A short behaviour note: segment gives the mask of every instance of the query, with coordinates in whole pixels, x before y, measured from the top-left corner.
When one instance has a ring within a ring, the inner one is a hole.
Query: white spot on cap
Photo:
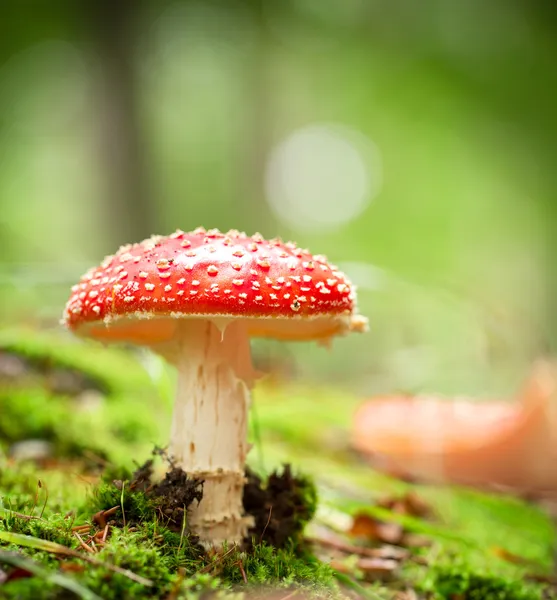
[[[271,265],[268,259],[257,259],[257,261],[256,261],[259,267],[266,269],[269,269]]]
[[[147,291],[151,291],[154,290],[155,286],[154,284],[150,283],[145,283],[144,286]]]

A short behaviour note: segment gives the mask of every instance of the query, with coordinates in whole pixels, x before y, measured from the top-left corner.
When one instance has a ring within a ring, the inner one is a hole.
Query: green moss
[[[19,440],[40,439],[51,443],[54,457],[94,456],[121,464],[129,460],[134,453],[145,452],[154,443],[164,441],[167,434],[167,421],[170,409],[161,411],[161,395],[146,371],[130,353],[116,348],[104,348],[99,344],[82,342],[70,336],[31,333],[25,330],[0,331],[0,350],[23,357],[27,362],[26,372],[19,379],[0,381],[0,404],[3,408],[0,423],[0,442],[5,448]],[[64,369],[88,390],[93,389],[99,394],[92,406],[76,397],[52,389],[52,380],[56,378],[56,369]],[[158,420],[150,418],[153,412],[168,416]]]
[[[323,592],[329,588],[333,588],[333,574],[329,565],[319,561],[312,555],[306,552],[300,552],[299,548],[293,545],[287,548],[278,549],[264,544],[259,544],[248,552],[242,552],[232,553],[218,569],[221,579],[232,584],[242,584],[244,575],[250,584],[265,585],[272,585],[276,587],[286,587],[294,585],[312,588],[323,588]],[[241,564],[245,574],[239,569]]]
[[[0,330],[0,349],[23,356],[41,370],[57,367],[73,369],[84,374],[102,390],[113,396],[121,394],[126,395],[139,392],[143,395],[153,388],[153,384],[145,370],[131,354],[114,347],[106,347],[99,343],[82,341],[69,334],[38,332],[34,330],[19,328]]]
[[[422,591],[430,593],[433,600],[451,600],[456,597],[468,600],[542,600],[542,588],[519,580],[511,580],[489,572],[489,570],[479,571],[472,570],[467,562],[460,560],[456,560],[450,563],[444,563],[430,566],[427,571],[426,577],[417,582],[417,588]]]
[[[3,528],[7,531],[35,537],[40,539],[54,542],[66,546],[72,546],[75,542],[75,538],[72,534],[73,519],[57,514],[50,515],[48,518],[38,518],[30,519],[18,517],[12,514],[3,519]]]
[[[112,481],[131,482],[133,457],[146,456],[158,439],[166,440],[169,410],[160,404],[160,392],[133,356],[124,352],[81,343],[69,337],[0,334],[0,345],[36,358],[51,356],[49,363],[79,370],[100,385],[107,401],[95,412],[79,414],[71,397],[53,393],[38,380],[21,386],[0,387],[0,435],[6,444],[19,439],[48,436],[62,456],[95,454],[108,457],[112,464],[125,467],[108,467],[104,480],[94,486],[82,480],[83,466],[62,464],[48,471],[25,464],[7,463],[0,454],[0,528],[79,548],[79,543],[71,530],[71,524],[91,523],[94,513],[117,506],[107,545],[98,555],[99,559],[124,565],[139,574],[153,578],[153,589],[145,588],[107,569],[86,565],[83,571],[67,574],[108,600],[118,597],[165,597],[172,592],[175,598],[198,600],[216,592],[225,597],[261,586],[302,586],[319,596],[339,595],[330,568],[307,554],[301,541],[303,528],[317,510],[317,527],[344,528],[351,515],[363,510],[384,520],[401,522],[408,531],[425,535],[432,545],[412,552],[420,555],[420,562],[403,563],[401,575],[392,584],[353,582],[354,572],[346,576],[362,596],[391,598],[400,585],[415,586],[420,593],[433,598],[528,600],[541,598],[545,586],[524,583],[527,575],[550,573],[555,534],[550,518],[539,509],[514,498],[442,486],[414,486],[377,473],[348,450],[350,411],[360,401],[339,391],[262,385],[256,390],[257,416],[262,441],[250,458],[279,479],[283,477],[282,463],[292,463],[296,472],[301,468],[308,478],[296,476],[297,484],[290,489],[286,505],[303,508],[289,514],[263,510],[262,525],[280,532],[281,520],[290,518],[289,543],[277,550],[255,535],[253,549],[210,558],[175,523],[171,528],[153,500],[127,483],[115,487]],[[374,505],[378,498],[413,490],[433,506],[434,521],[398,515]],[[8,583],[0,589],[1,597],[55,598],[61,589],[36,577]],[[63,564],[81,564],[72,559],[62,560],[49,553],[13,546],[2,547],[31,557],[51,572],[57,572]],[[525,559],[522,565],[503,560],[497,547]],[[12,511],[38,516],[44,508],[43,521],[18,518]],[[280,489],[275,487],[269,497],[275,505]],[[321,532],[310,523],[310,536]],[[315,489],[314,480],[319,488],[319,507]]]
[[[96,527],[91,517],[100,511],[118,507],[110,516],[111,527],[107,543],[95,557],[101,560],[120,567],[153,581],[151,588],[138,583],[108,568],[87,566],[78,576],[79,583],[106,600],[121,598],[165,598],[172,590],[177,597],[192,598],[217,589],[231,594],[236,590],[265,586],[282,587],[298,586],[322,597],[332,595],[335,588],[332,571],[327,565],[319,561],[300,546],[299,529],[315,511],[316,493],[312,482],[306,478],[294,478],[288,469],[271,476],[265,487],[283,491],[290,502],[292,490],[297,504],[295,536],[280,549],[260,542],[245,550],[234,548],[215,554],[207,554],[183,528],[179,529],[165,515],[163,498],[152,493],[167,488],[150,484],[151,462],[132,473],[126,468],[110,468],[76,511],[81,517],[79,522],[90,521],[93,528],[90,532],[102,531],[102,525]],[[4,530],[54,542],[72,548],[79,548],[78,541],[72,530],[74,518],[48,509],[42,519],[28,519],[5,510],[0,526]],[[58,559],[53,555],[27,547],[19,548],[12,543],[6,548],[32,557],[53,573],[59,566]],[[35,581],[30,580],[27,585],[23,581],[8,587],[8,598],[16,598],[19,593],[37,593],[37,597],[52,597],[44,594],[57,592],[52,583],[39,590]],[[35,499],[29,494],[22,494],[16,506],[34,515],[34,506],[28,506]],[[170,478],[181,486],[189,482]],[[309,503],[306,508],[302,504],[303,500]]]
[[[166,557],[159,550],[154,542],[150,541],[140,534],[113,529],[110,541],[98,555],[99,559],[145,577],[153,582],[153,587],[147,587],[111,570],[101,567],[88,569],[86,574],[82,581],[84,585],[104,599],[131,598],[143,598],[162,597],[169,592],[172,584],[176,579],[176,574],[171,573]]]

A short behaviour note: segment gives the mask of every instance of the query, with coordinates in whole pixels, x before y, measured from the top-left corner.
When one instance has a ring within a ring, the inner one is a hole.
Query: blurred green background
[[[488,395],[507,394],[517,387],[533,359],[552,350],[557,327],[550,309],[557,292],[552,256],[556,231],[557,149],[557,11],[549,0],[453,0],[395,0],[118,0],[59,0],[55,2],[21,0],[2,3],[0,46],[0,325],[27,324],[55,330],[70,288],[86,269],[123,244],[200,225],[282,236],[329,257],[358,284],[360,311],[370,318],[370,334],[339,339],[330,352],[310,344],[288,345],[257,343],[258,360],[303,379],[334,382],[364,395],[395,389]]]

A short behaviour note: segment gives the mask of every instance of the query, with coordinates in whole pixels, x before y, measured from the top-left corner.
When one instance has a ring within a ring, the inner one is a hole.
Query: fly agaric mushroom
[[[191,513],[188,524],[206,546],[221,546],[224,541],[239,544],[246,534],[252,520],[244,515],[242,503],[245,461],[248,450],[247,429],[250,392],[255,377],[250,358],[250,337],[255,336],[292,340],[326,340],[349,331],[365,331],[368,320],[356,314],[356,297],[354,288],[344,275],[324,258],[279,240],[266,241],[258,234],[251,237],[237,231],[225,233],[199,228],[189,234],[179,230],[167,237],[154,236],[138,244],[124,246],[86,274],[75,287],[66,307],[63,322],[77,334],[106,342],[123,341],[146,345],[177,367],[178,385],[171,432],[170,455],[191,476],[204,481],[203,498]]]

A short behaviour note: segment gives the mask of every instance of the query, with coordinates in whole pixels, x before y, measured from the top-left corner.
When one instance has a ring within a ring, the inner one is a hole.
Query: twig
[[[91,527],[89,524],[85,524],[81,525],[75,526],[71,528],[72,532],[87,533],[90,531]]]
[[[373,558],[385,558],[385,551],[381,548],[366,548],[346,543],[340,540],[334,540],[323,538],[309,537],[305,539],[310,543],[334,549],[344,553]],[[399,560],[408,557],[410,553],[406,550],[397,546],[387,546],[387,548],[392,549],[392,558]]]
[[[105,527],[106,523],[106,517],[111,517],[114,513],[122,507],[119,506],[115,506],[109,509],[102,510],[94,514],[92,518],[93,522],[98,524],[101,527]]]
[[[90,553],[94,553],[94,550],[86,544],[79,534],[78,532],[74,531],[74,535],[78,540],[81,547],[85,550]]]
[[[248,582],[248,579],[244,568],[243,565],[242,560],[238,561],[238,566],[242,576],[242,578],[245,584],[249,583]]]

